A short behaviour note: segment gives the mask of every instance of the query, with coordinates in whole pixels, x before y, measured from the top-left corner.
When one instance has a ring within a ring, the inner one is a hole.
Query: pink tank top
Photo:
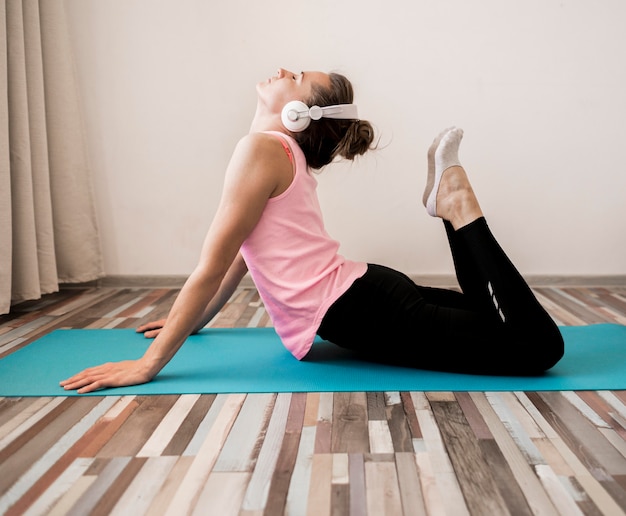
[[[366,272],[367,264],[347,260],[338,253],[339,243],[329,237],[324,227],[322,215],[316,192],[317,182],[309,170],[303,153],[293,138],[278,132],[269,132],[280,138],[288,153],[290,149],[295,163],[295,171],[292,183],[282,194],[269,199],[258,223],[242,245],[241,252],[278,335],[287,349],[298,359],[302,359],[310,349],[320,324],[329,307],[360,277]]]

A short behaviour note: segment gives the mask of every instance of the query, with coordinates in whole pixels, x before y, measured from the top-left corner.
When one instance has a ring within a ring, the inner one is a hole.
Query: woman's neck
[[[275,131],[286,132],[280,118],[280,114],[271,113],[259,107],[258,106],[250,127],[250,133],[268,131]]]
[[[273,131],[286,132],[284,127],[280,122],[276,122],[271,120],[259,120],[255,118],[252,122],[250,128],[249,132],[251,133],[269,131]]]

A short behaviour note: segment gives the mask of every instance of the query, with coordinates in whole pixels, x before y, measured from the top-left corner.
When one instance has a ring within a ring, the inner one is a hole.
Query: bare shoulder
[[[251,153],[258,156],[259,153],[265,157],[269,157],[273,154],[280,156],[285,153],[284,152],[283,146],[277,136],[271,134],[258,132],[248,134],[241,138],[238,143],[236,148],[238,152],[245,154]]]
[[[243,173],[244,169],[249,181],[253,176],[271,186],[270,196],[278,195],[288,187],[293,177],[293,166],[279,138],[274,135],[265,133],[250,133],[239,140],[235,150],[231,164],[237,170]]]

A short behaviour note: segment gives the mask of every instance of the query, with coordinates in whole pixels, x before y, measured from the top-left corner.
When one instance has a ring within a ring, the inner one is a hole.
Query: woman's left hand
[[[139,333],[143,333],[146,338],[155,338],[161,331],[165,324],[166,318],[158,320],[149,322],[139,326],[136,330]]]

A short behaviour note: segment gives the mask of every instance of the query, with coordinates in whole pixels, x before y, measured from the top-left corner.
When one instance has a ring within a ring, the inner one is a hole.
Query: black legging
[[[524,280],[494,238],[483,217],[456,231],[449,222],[444,222],[455,266],[458,282],[463,292],[418,286],[404,274],[380,265],[369,265],[366,274],[354,282],[350,289],[331,306],[321,323],[318,333],[321,337],[342,347],[359,351],[366,359],[421,368],[481,374],[537,375],[555,365],[563,355],[564,344],[561,334],[554,322],[537,300]]]

